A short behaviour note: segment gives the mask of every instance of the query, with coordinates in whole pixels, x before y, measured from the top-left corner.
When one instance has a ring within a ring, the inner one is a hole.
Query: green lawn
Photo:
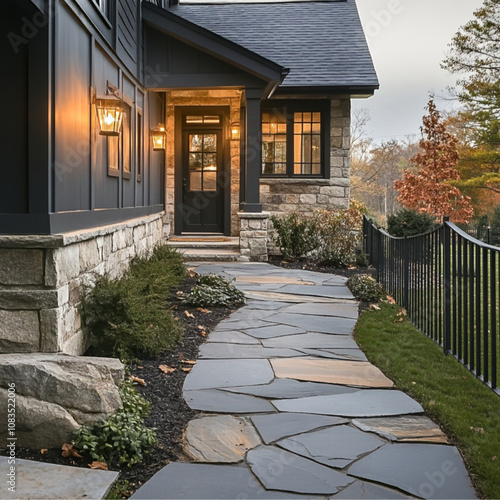
[[[418,331],[409,321],[397,322],[400,308],[382,302],[380,311],[371,310],[362,314],[356,326],[356,339],[368,358],[396,383],[397,388],[405,392],[418,401],[432,419],[439,423],[446,433],[459,448],[463,455],[479,494],[484,498],[500,498],[500,397],[488,388],[451,356],[444,356],[441,348]]]

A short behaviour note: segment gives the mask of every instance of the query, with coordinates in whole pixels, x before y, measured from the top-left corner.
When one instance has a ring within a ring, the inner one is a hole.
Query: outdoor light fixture
[[[118,93],[118,89],[107,81],[107,87],[105,95],[95,99],[99,128],[99,134],[106,136],[119,136],[123,119],[124,111],[125,111],[123,102]]]
[[[240,123],[238,122],[236,122],[231,125],[231,139],[234,140],[239,140],[240,138]]]
[[[164,125],[158,125],[158,127],[154,128],[151,132],[153,147],[153,151],[161,151],[165,150],[166,136],[166,131]]]

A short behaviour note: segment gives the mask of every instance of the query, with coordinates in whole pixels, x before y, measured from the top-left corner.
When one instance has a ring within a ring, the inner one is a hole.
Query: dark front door
[[[223,138],[222,129],[213,128],[207,125],[186,128],[183,130],[182,145],[182,232],[201,232],[224,233],[224,169]]]

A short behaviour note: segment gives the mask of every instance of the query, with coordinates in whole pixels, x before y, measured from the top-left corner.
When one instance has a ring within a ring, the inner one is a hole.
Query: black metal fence
[[[416,236],[401,238],[393,237],[364,217],[363,228],[365,252],[369,255],[370,264],[376,268],[378,280],[401,306],[406,309],[408,319],[423,333],[442,346],[445,353],[452,355],[499,395],[498,382],[500,376],[499,351],[500,288],[499,283],[500,259],[500,249],[477,240],[447,220],[434,231]]]

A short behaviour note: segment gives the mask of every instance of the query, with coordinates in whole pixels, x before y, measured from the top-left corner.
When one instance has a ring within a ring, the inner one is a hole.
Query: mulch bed
[[[236,309],[222,308],[211,308],[209,314],[200,308],[183,305],[175,294],[178,290],[188,294],[195,284],[195,278],[188,278],[174,293],[167,303],[184,327],[183,341],[180,345],[166,351],[154,359],[145,360],[139,365],[129,365],[130,374],[144,380],[145,386],[137,385],[137,390],[152,404],[150,413],[146,420],[146,425],[157,428],[157,445],[142,463],[120,469],[111,465],[109,470],[117,470],[121,472],[119,479],[120,483],[126,483],[119,496],[128,497],[157,472],[167,464],[182,458],[182,434],[188,422],[199,412],[189,409],[182,396],[183,383],[191,365],[184,361],[196,361],[200,345],[204,343],[209,332],[213,330],[219,322],[230,315]],[[16,458],[79,467],[88,467],[92,460],[88,455],[81,458],[62,458],[60,447],[44,451],[25,448],[17,448]],[[302,269],[319,272],[330,273],[347,277],[362,273],[374,274],[374,270],[369,268],[339,269],[320,267],[304,262],[289,262],[274,256],[269,263],[288,269]],[[166,375],[157,367],[161,365],[176,367],[175,371]],[[367,308],[369,304],[361,303],[360,310]],[[0,450],[0,455],[7,455],[6,450]]]
[[[109,466],[110,470],[121,471],[119,481],[129,483],[122,493],[126,498],[168,463],[180,459],[182,454],[182,434],[186,425],[198,413],[189,408],[182,397],[182,389],[185,378],[191,365],[182,361],[196,361],[200,345],[204,343],[209,332],[222,320],[231,314],[236,309],[222,308],[211,308],[209,313],[194,307],[183,305],[175,294],[168,300],[168,305],[184,327],[183,341],[180,345],[166,351],[154,359],[145,360],[139,365],[129,365],[130,374],[142,379],[146,382],[145,386],[137,385],[137,389],[151,404],[151,412],[145,421],[146,425],[157,429],[157,445],[142,463],[129,467],[120,468]],[[16,448],[16,458],[33,460],[41,462],[88,468],[92,460],[88,455],[81,458],[62,458],[60,447],[44,451],[25,448]],[[187,294],[195,284],[195,278],[189,278],[177,289]],[[173,372],[165,375],[158,367],[163,364],[177,369]],[[8,455],[7,450],[0,450],[0,455]],[[192,316],[186,315],[185,310]]]

